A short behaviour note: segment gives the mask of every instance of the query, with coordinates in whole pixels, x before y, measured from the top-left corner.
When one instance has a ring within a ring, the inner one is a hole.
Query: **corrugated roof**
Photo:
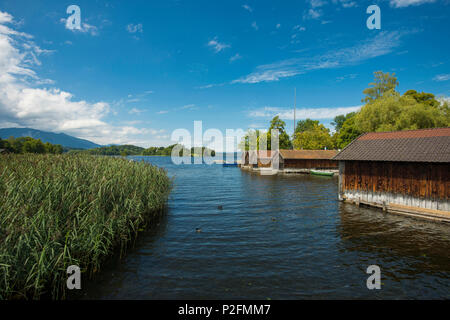
[[[285,159],[318,159],[322,160],[326,159],[328,160],[333,158],[338,152],[337,150],[280,150],[280,155]]]
[[[428,129],[390,132],[375,132],[364,134],[345,147],[333,160],[381,161],[412,162],[450,162],[450,128],[438,128],[436,129]]]

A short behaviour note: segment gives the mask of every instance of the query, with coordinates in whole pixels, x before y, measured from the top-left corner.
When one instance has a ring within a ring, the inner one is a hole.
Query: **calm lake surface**
[[[174,188],[169,200],[167,212],[155,226],[140,236],[136,244],[124,258],[111,260],[96,278],[88,283],[84,282],[82,299],[326,299],[379,299],[450,298],[450,226],[384,213],[376,209],[360,208],[337,201],[337,178],[304,175],[282,176],[262,176],[235,168],[218,165],[174,165],[169,157],[129,157],[138,160],[144,160],[167,169],[170,176],[174,178]],[[366,268],[374,264],[380,266],[382,277],[382,290],[368,290]]]

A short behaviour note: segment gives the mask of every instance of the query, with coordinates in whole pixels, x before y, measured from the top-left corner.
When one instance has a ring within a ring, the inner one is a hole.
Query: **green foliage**
[[[60,154],[64,151],[61,145],[55,145],[48,143],[48,142],[44,144],[40,139],[34,139],[30,137],[21,137],[17,138],[11,137],[6,140],[0,139],[0,148],[6,150],[11,153],[15,153],[19,154],[24,153],[30,153],[43,154],[47,153],[56,154]]]
[[[190,152],[191,156],[204,156],[208,157],[211,156],[215,156],[215,151],[206,147],[192,147]],[[182,152],[180,150],[180,156],[182,156]]]
[[[450,127],[450,109],[448,103],[442,103],[437,100],[433,94],[423,92],[419,93],[414,90],[408,90],[402,95],[395,90],[398,83],[394,75],[379,71],[375,73],[375,82],[371,83],[372,87],[364,90],[366,97],[363,101],[367,102],[359,112],[336,117],[333,124],[336,126],[336,144],[338,148],[343,148],[362,133],[378,131],[387,131],[410,130],[443,127]]]
[[[334,118],[334,119],[331,123],[335,128],[336,132],[339,132],[343,126],[345,121],[350,118],[356,115],[356,112],[352,112],[345,115],[339,115]]]
[[[355,114],[353,114],[353,116],[348,117],[343,124],[342,127],[339,132],[336,133],[336,146],[338,149],[342,149],[360,135],[363,134],[355,124]]]
[[[286,123],[277,116],[276,115],[271,121],[269,129],[267,133],[267,150],[271,149],[271,130],[274,129],[278,130],[279,138],[279,149],[292,149],[292,143],[289,136],[286,132],[285,129]]]
[[[374,78],[375,78],[374,82],[370,83],[371,87],[367,88],[362,92],[367,96],[361,101],[367,103],[368,103],[373,101],[383,96],[384,93],[395,90],[398,85],[397,79],[394,72],[392,75],[389,73],[384,73],[381,71],[374,72]]]
[[[75,154],[80,154],[101,155],[115,156],[124,155],[141,155],[145,148],[139,147],[132,145],[112,145],[114,146],[103,147],[86,150],[72,150],[68,153]]]
[[[249,151],[250,149],[250,144],[253,138],[255,142],[256,140],[256,147],[258,151],[259,149],[259,143],[258,145],[260,134],[261,136],[261,131],[259,130],[249,130],[242,139],[239,143],[239,145],[238,146],[240,150],[244,151]]]
[[[312,120],[308,118],[307,119],[298,121],[296,126],[295,131],[296,135],[298,134],[296,133],[301,133],[306,131],[309,130],[313,130],[318,124],[319,126],[319,121],[317,120]]]
[[[285,128],[286,125],[284,121],[279,118],[279,116],[275,116],[271,121],[270,126],[268,132],[264,133],[259,130],[249,130],[247,133],[239,143],[240,150],[244,150],[248,151],[250,148],[250,142],[256,140],[256,149],[260,151],[260,143],[264,145],[266,143],[261,139],[266,139],[267,143],[267,150],[271,150],[271,130],[273,129],[278,130],[279,140],[279,149],[292,149],[292,143],[288,134],[286,133]]]
[[[418,102],[413,96],[409,95],[400,96],[397,92],[389,92],[376,100],[363,106],[358,114],[356,115],[355,124],[359,130],[363,132],[380,131],[387,131],[408,130],[443,127],[450,126],[450,119],[444,109],[437,105],[432,100],[422,101]]]
[[[131,240],[147,225],[153,223],[165,205],[172,183],[164,170],[143,162],[131,162],[125,159],[112,157],[95,157],[87,155],[23,155],[7,154],[0,157],[0,299],[23,298],[38,298],[45,294],[55,299],[62,298],[66,295],[67,266],[79,265],[86,280],[99,270],[105,259],[118,249],[122,254]]]
[[[293,143],[295,149],[313,150],[332,149],[334,148],[334,140],[330,134],[330,130],[323,125],[324,124],[319,124],[319,121],[310,121],[309,124],[304,127],[305,130],[297,133]]]
[[[152,156],[171,156],[173,150],[178,144],[174,144],[167,147],[150,147],[146,149],[139,147],[131,145],[117,145],[86,150],[70,150],[69,153],[72,154],[87,154],[94,155],[123,156],[135,155]],[[179,156],[183,156],[183,149],[187,156],[193,155],[191,156],[197,155],[193,148],[190,150],[180,145],[180,149]],[[215,156],[215,151],[204,147],[203,146],[202,151],[198,150],[198,154],[206,150],[213,156]]]
[[[440,103],[436,100],[434,95],[430,93],[426,93],[424,92],[418,93],[417,91],[413,90],[409,90],[404,93],[404,97],[409,96],[415,99],[417,103],[425,104],[432,107],[439,107]]]

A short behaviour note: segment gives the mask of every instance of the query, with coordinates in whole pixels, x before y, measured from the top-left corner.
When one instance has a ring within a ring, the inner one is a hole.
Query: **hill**
[[[12,136],[16,138],[21,137],[30,137],[34,139],[40,139],[43,143],[48,142],[52,144],[58,144],[63,146],[63,147],[75,149],[89,149],[101,147],[101,146],[90,141],[83,139],[78,138],[62,133],[58,133],[48,132],[30,128],[0,128],[0,138],[6,139]]]

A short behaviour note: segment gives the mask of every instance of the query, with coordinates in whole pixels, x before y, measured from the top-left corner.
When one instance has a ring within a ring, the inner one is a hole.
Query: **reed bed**
[[[164,170],[143,162],[131,162],[125,159],[84,155],[43,155],[27,154],[23,155],[0,155],[0,299],[13,299],[17,298],[36,299],[43,297],[57,299],[66,298],[67,266],[78,265],[82,271],[82,279],[89,278],[98,271],[105,259],[117,251],[122,254],[131,240],[148,225],[152,223],[152,219],[161,212],[165,205],[171,188],[171,181]]]

